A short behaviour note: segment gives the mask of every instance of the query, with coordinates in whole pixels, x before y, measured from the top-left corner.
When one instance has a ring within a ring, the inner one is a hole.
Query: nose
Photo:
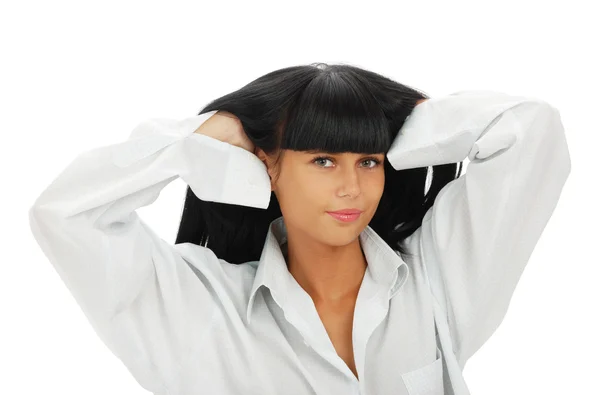
[[[357,172],[353,169],[344,172],[342,176],[340,176],[340,184],[338,188],[338,196],[341,197],[347,196],[354,197],[358,196],[360,193],[360,180]]]

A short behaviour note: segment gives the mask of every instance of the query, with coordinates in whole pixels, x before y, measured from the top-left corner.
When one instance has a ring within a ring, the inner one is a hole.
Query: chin
[[[360,234],[364,228],[357,224],[348,225],[340,227],[335,225],[322,228],[325,233],[324,237],[327,243],[327,244],[335,246],[343,246],[352,243]]]

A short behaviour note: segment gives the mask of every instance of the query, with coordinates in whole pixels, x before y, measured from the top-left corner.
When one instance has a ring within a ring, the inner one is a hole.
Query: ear
[[[273,182],[273,170],[271,165],[270,164],[271,162],[269,157],[262,149],[257,147],[254,151],[255,155],[264,163],[267,169],[267,172],[271,181],[271,189],[272,191],[276,188]]]
[[[255,155],[268,167],[267,165],[268,161],[268,157],[267,155],[261,148],[255,147],[254,152]]]

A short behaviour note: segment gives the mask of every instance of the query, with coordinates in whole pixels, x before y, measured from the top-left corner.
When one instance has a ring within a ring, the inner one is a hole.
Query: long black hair
[[[416,89],[396,82],[385,76],[351,65],[315,63],[284,68],[267,73],[235,91],[211,101],[197,115],[216,110],[225,111],[237,116],[250,140],[278,163],[282,150],[367,153],[386,153],[395,137],[419,100],[430,97]],[[278,201],[272,190],[269,208],[265,209],[200,200],[188,186],[175,244],[187,242],[210,248],[218,258],[236,264],[259,260],[270,223],[282,215]],[[442,188],[461,174],[462,162],[421,168],[395,170],[386,158],[384,166],[385,178],[384,190],[375,214],[369,224],[392,248],[402,254],[409,254],[401,242],[420,227],[425,214]]]

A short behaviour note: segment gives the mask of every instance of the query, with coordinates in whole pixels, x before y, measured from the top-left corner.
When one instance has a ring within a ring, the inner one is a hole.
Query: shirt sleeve
[[[215,278],[209,274],[220,269],[221,261],[207,248],[198,246],[202,259],[199,277],[172,245],[159,237],[138,215],[136,210],[155,201],[164,187],[178,177],[188,184],[196,196],[203,200],[267,209],[271,195],[270,181],[264,165],[255,155],[243,149],[193,131],[217,111],[211,112],[180,120],[154,118],[141,122],[124,142],[90,150],[79,155],[64,169],[40,195],[29,210],[29,223],[36,241],[74,297],[98,335],[114,354],[120,358],[143,387],[157,393],[162,393],[166,371],[177,368],[179,361],[194,350],[189,339],[201,339],[215,312],[216,298],[204,284]]]
[[[532,97],[515,96],[499,92],[479,90],[457,92],[446,96],[430,99],[417,105],[401,129],[387,154],[389,161],[396,170],[460,162],[468,157],[469,162],[465,173],[442,188],[423,220],[422,226],[410,236],[423,252],[422,259],[435,264],[439,269],[446,296],[448,319],[454,349],[461,368],[495,331],[503,319],[518,281],[539,238],[554,210],[571,169],[571,162],[560,114],[557,109],[545,101]]]

